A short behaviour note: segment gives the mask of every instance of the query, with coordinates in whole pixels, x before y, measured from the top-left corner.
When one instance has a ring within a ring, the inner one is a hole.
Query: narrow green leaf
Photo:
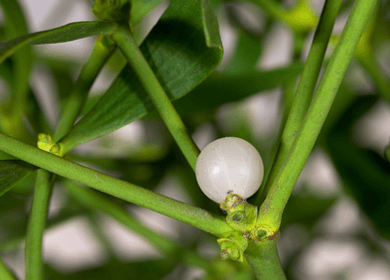
[[[61,43],[75,40],[87,37],[100,35],[103,34],[109,34],[115,31],[116,25],[117,24],[105,22],[78,22],[74,23],[68,24],[67,25],[52,29],[44,31],[28,34],[0,44],[0,64],[8,57],[14,53],[15,51],[23,46],[30,44],[30,45],[45,44]]]
[[[172,2],[158,23],[153,29],[141,46],[141,50],[170,99],[174,100],[182,97],[208,76],[219,63],[222,57],[222,45],[218,43],[217,32],[210,29],[218,27],[214,23],[205,27],[203,23],[202,10],[207,10],[201,4],[201,0],[183,2],[178,0]],[[117,129],[145,115],[152,110],[152,104],[132,69],[127,65],[105,94],[88,114],[78,122],[74,128],[62,141],[66,151],[82,143],[92,140]],[[206,43],[206,37],[209,37],[209,41],[218,47],[208,47]],[[207,23],[211,22],[212,13],[208,10]]]
[[[0,4],[4,13],[6,17],[6,34],[8,39],[14,38],[28,33],[28,29],[25,17],[22,10],[20,6],[16,0],[0,0]]]
[[[4,160],[0,162],[0,196],[7,192],[10,189],[19,181],[30,174],[30,172],[33,172],[36,168],[33,166],[18,160]]]
[[[31,48],[27,48],[22,52],[17,52],[13,58],[13,68],[14,82],[12,85],[15,96],[16,101],[23,103],[25,100],[25,95],[29,87],[28,81],[33,62],[33,57],[32,53]],[[5,16],[5,30],[7,40],[20,36],[28,34],[28,29],[25,17],[22,10],[20,6],[16,0],[0,0],[0,4],[2,8],[3,12]],[[0,58],[0,65],[4,60]],[[0,51],[1,53],[1,46]]]
[[[274,88],[299,75],[303,69],[303,65],[299,63],[284,68],[263,72],[256,70],[243,73],[232,74],[228,73],[215,73],[207,79],[184,98],[175,102],[174,104],[178,109],[179,113],[184,114],[200,110],[198,109],[211,109],[228,102],[238,101],[256,93]]]

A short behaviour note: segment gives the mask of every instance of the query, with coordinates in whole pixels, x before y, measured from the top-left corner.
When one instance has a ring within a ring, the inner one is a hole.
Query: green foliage
[[[71,23],[67,25],[53,29],[30,34],[16,38],[10,41],[5,42],[0,44],[0,62],[2,62],[8,57],[13,54],[16,50],[28,44],[32,45],[60,43],[72,41],[80,39],[87,37],[100,35],[103,34],[111,34],[115,29],[116,25],[112,23],[94,22],[79,22],[77,23]]]
[[[216,36],[215,31],[206,32],[206,30],[218,28],[211,23],[207,26],[203,26],[202,14],[205,9],[195,0],[192,5],[175,0],[169,7],[143,43],[140,48],[171,100],[180,98],[202,81],[218,64],[222,57],[222,47],[220,43],[217,47],[208,45],[205,37]],[[62,141],[66,151],[80,144],[98,138],[144,116],[153,110],[152,103],[131,67],[127,64],[105,94],[100,98],[98,102],[77,124]],[[187,27],[194,32],[186,32]],[[212,42],[219,41],[212,38]]]

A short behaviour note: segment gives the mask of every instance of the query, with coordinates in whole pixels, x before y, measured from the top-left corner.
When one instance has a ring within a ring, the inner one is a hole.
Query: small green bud
[[[226,198],[220,205],[221,209],[227,212],[226,220],[229,225],[239,232],[244,233],[250,232],[255,225],[257,218],[257,207],[248,203],[237,194],[229,194]]]
[[[225,199],[220,205],[220,208],[228,212],[230,209],[235,208],[239,205],[243,203],[245,201],[239,195],[235,194],[229,194]]]
[[[38,148],[45,151],[61,157],[64,155],[63,151],[63,147],[61,143],[57,144],[52,138],[50,135],[42,134],[44,133],[39,133],[38,137],[38,141],[37,144]]]
[[[56,144],[52,146],[50,150],[50,153],[55,154],[59,152],[60,151],[60,147]]]
[[[243,211],[236,211],[230,214],[230,219],[232,222],[241,223],[245,222],[246,218],[245,212]]]
[[[260,239],[258,240],[265,238],[267,235],[267,231],[266,231],[263,229],[257,229],[255,233],[256,239]]]
[[[45,143],[49,143],[50,139],[49,136],[43,133],[39,133],[38,136],[38,140],[41,142]]]
[[[238,261],[243,262],[244,258],[244,252],[247,247],[248,243],[245,237],[241,236],[232,236],[234,237],[225,238],[221,238],[217,240],[218,244],[220,245],[221,251],[221,257],[224,261],[225,260],[229,259]]]
[[[260,241],[265,239],[272,235],[272,232],[267,229],[263,226],[258,226],[252,230],[250,234],[252,239],[255,241]]]

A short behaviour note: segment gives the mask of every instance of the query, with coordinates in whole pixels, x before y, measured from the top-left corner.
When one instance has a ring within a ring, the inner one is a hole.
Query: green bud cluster
[[[227,237],[218,239],[217,241],[220,246],[222,259],[230,259],[239,261],[243,261],[245,249],[247,248],[249,240],[257,241],[261,241],[273,235],[271,234],[273,233],[262,225],[257,225],[257,216],[258,208],[255,206],[248,203],[237,194],[229,194],[226,198],[220,205],[220,208],[227,213],[226,220],[231,227],[235,229],[235,234]]]
[[[43,133],[39,133],[38,138],[37,147],[42,150],[53,154],[61,157],[64,155],[63,151],[63,147],[61,143],[57,143],[53,140],[51,136]]]
[[[227,215],[226,220],[228,224],[236,230],[242,233],[246,233],[251,231],[255,225],[257,218],[257,207],[254,206],[248,203],[237,194],[231,194],[226,197],[226,199],[220,204],[220,208],[225,211],[226,211]]]
[[[217,240],[218,244],[220,245],[221,251],[221,257],[224,261],[225,260],[229,259],[238,261],[243,262],[244,258],[243,253],[244,255],[244,252],[247,247],[248,243],[245,237],[241,236],[237,235],[239,236],[235,236],[227,238],[221,238]]]

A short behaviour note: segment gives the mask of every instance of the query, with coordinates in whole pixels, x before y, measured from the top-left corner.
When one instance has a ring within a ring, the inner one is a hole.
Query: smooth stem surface
[[[343,32],[340,40],[332,56],[323,78],[318,88],[294,143],[285,161],[281,170],[278,174],[265,200],[260,209],[258,223],[263,225],[272,231],[276,231],[279,228],[282,214],[296,182],[313,147],[320,132],[349,64],[353,56],[355,49],[367,23],[376,1],[374,0],[358,0],[355,4]]]
[[[115,49],[115,44],[107,37],[102,35],[97,38],[90,57],[83,67],[77,80],[66,102],[58,128],[54,135],[54,141],[58,141],[68,133],[82,110],[94,81],[107,60]]]
[[[120,28],[117,33],[112,34],[112,38],[117,44],[123,53],[146,91],[150,97],[156,109],[159,113],[190,165],[194,171],[199,151],[196,145],[188,134],[187,130],[179,115],[169,99],[160,83],[144,57],[137,44],[130,33],[130,31],[124,28]]]
[[[124,200],[152,210],[175,219],[196,227],[217,236],[225,236],[234,230],[226,223],[224,217],[214,215],[204,210],[153,192],[135,185],[112,177],[89,168],[82,166],[36,148],[25,144],[17,140],[0,133],[0,149],[7,153],[36,166],[69,179],[77,181],[98,190]]]
[[[16,280],[16,279],[11,272],[10,272],[1,259],[0,260],[0,279],[5,280]]]
[[[266,239],[266,240],[256,242],[250,241],[246,250],[244,254],[247,260],[251,266],[257,280],[285,280],[286,278],[278,254],[276,246],[277,242],[279,238],[278,237],[273,240]]]
[[[259,205],[264,200],[275,180],[277,174],[279,173],[293,143],[309,107],[321,68],[322,64],[328,44],[339,9],[341,5],[342,0],[327,0],[324,5],[320,20],[314,36],[311,48],[299,83],[295,95],[282,136],[280,146],[272,169],[261,197],[257,204]]]
[[[155,246],[163,253],[170,257],[175,257],[179,254],[187,255],[190,252],[179,246],[169,239],[143,225],[137,220],[130,216],[125,209],[97,192],[80,186],[70,180],[66,180],[65,185],[71,196],[85,207],[103,212],[138,234]],[[202,259],[199,255],[195,254],[194,256],[192,253],[188,260],[196,264],[201,264],[203,268],[208,267],[208,263]]]
[[[53,184],[52,176],[48,171],[40,169],[37,173],[35,188],[33,198],[27,230],[25,254],[25,274],[26,280],[37,280],[44,279],[43,269],[42,244],[43,234],[47,217],[51,192]]]

